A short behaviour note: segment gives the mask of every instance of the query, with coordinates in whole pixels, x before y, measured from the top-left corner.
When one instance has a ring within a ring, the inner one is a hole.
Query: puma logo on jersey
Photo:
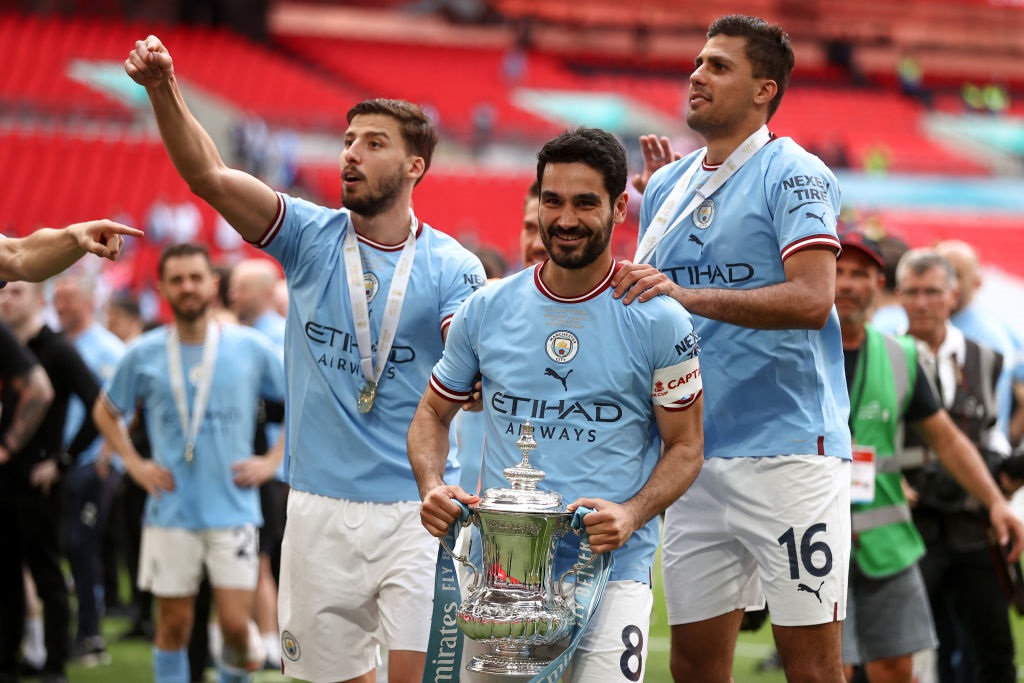
[[[574,371],[571,369],[563,376],[559,375],[556,371],[551,368],[546,368],[544,374],[559,380],[562,385],[564,390],[567,391],[567,379],[569,375]]]
[[[705,245],[704,242],[699,239],[696,235],[690,234],[688,240],[697,244],[700,246],[702,252]]]
[[[820,216],[817,215],[810,212],[805,212],[805,218],[814,218],[818,220],[822,223],[823,227],[827,227],[824,220],[824,213]]]
[[[811,593],[818,599],[819,603],[823,603],[820,596],[820,591],[825,581],[822,581],[817,590],[810,587],[803,583],[799,583],[797,588],[798,592],[807,592]]]

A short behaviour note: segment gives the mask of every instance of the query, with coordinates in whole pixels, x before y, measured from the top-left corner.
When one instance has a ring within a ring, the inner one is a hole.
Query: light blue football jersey
[[[480,412],[474,412],[459,410],[452,422],[452,427],[456,436],[456,441],[459,464],[461,469],[460,480],[460,486],[466,491],[472,494],[482,493],[481,482],[481,466],[486,445],[484,415]]]
[[[98,323],[94,323],[71,341],[87,366],[93,373],[97,383],[101,386],[109,380],[125,352],[125,345],[120,338]],[[64,427],[64,446],[68,447],[78,432],[92,407],[85,407],[77,396],[73,395],[69,399],[67,415]],[[79,455],[75,466],[91,465],[96,461],[103,443],[102,437],[98,437]]]
[[[284,375],[281,361],[265,338],[257,332],[243,326],[222,324],[210,397],[195,446],[193,462],[185,461],[186,441],[171,388],[167,356],[168,327],[160,327],[144,334],[132,343],[105,389],[106,397],[119,412],[126,415],[134,411],[138,398],[143,402],[147,432],[151,443],[153,460],[172,471],[176,484],[175,490],[147,499],[146,524],[196,530],[262,523],[258,488],[241,488],[234,484],[230,465],[252,457],[258,397],[281,402],[284,395]],[[191,407],[196,392],[192,377],[201,365],[203,346],[182,342],[181,347],[182,363],[186,376],[186,402]]]
[[[274,310],[268,310],[253,321],[252,327],[266,336],[270,341],[273,347],[283,358],[286,326],[286,319]]]
[[[558,491],[568,504],[580,497],[598,497],[620,503],[631,498],[647,483],[661,452],[654,413],[655,372],[695,358],[699,352],[689,314],[668,296],[629,306],[614,298],[608,284],[613,272],[591,293],[568,301],[550,292],[538,278],[542,264],[484,287],[467,301],[454,318],[443,357],[433,370],[430,388],[450,401],[466,400],[479,372],[482,376],[486,449],[482,465],[482,489],[509,486],[502,470],[518,463],[523,455],[516,445],[522,424],[530,420],[538,444],[530,462],[547,473],[539,488]],[[615,555],[612,579],[648,582],[659,535],[658,517],[634,534]],[[685,410],[700,392],[672,408]],[[569,545],[563,563],[575,558],[575,550]]]
[[[705,396],[705,457],[773,456],[787,454],[824,454],[851,459],[851,439],[847,422],[849,407],[838,317],[834,307],[823,330],[765,330],[745,328],[694,315],[694,324],[706,353],[701,357]],[[822,162],[786,137],[770,141],[717,191],[664,238],[648,261],[684,288],[754,289],[785,282],[784,260],[801,249],[820,245],[840,250],[835,221],[840,208],[840,190],[835,176]],[[639,239],[645,234],[660,207],[693,162],[705,152],[701,149],[661,169],[652,178],[642,200]],[[714,170],[701,166],[677,209],[680,213]]]
[[[270,342],[274,350],[283,361],[286,323],[286,319],[274,310],[268,310],[253,321],[252,327],[263,334]],[[283,430],[283,424],[273,423],[266,423],[264,427],[268,448],[273,447],[281,437]],[[276,479],[286,481],[285,464],[283,460],[277,470]]]
[[[419,501],[419,494],[406,451],[406,433],[433,366],[443,351],[442,332],[461,303],[486,281],[480,261],[454,239],[422,223],[418,231],[414,261],[393,346],[382,375],[373,407],[366,415],[358,412],[357,399],[365,380],[361,369],[342,250],[345,231],[352,228],[347,211],[322,207],[301,199],[281,195],[280,215],[256,243],[281,263],[290,288],[284,356],[288,386],[286,441],[288,480],[292,487],[315,494],[344,499],[376,502]],[[359,236],[359,247],[369,308],[371,340],[378,340],[385,304],[402,245],[381,245]],[[458,483],[458,463],[452,447],[445,480]]]

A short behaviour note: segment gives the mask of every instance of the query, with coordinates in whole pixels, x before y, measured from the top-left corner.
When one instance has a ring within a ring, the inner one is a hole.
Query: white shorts
[[[643,681],[647,661],[651,611],[653,604],[653,594],[650,586],[636,581],[616,581],[608,583],[598,608],[592,618],[562,679],[562,683],[605,683]],[[495,683],[528,680],[523,678],[483,674],[467,671],[466,667],[474,656],[491,652],[490,646],[465,638],[463,649],[463,668],[460,679],[464,683]],[[537,656],[554,657],[564,650],[568,643],[567,639],[553,645],[535,649]]]
[[[254,525],[196,531],[181,528],[150,526],[142,528],[138,578],[138,587],[159,597],[185,597],[197,594],[205,566],[211,585],[216,588],[255,590],[259,571],[258,548],[258,531]]]
[[[412,501],[382,504],[335,499],[293,490],[289,494],[287,519],[282,547],[279,611],[284,675],[313,682],[347,680],[374,670],[379,662],[379,649],[427,651],[438,543],[419,522],[420,502]]]
[[[851,532],[850,521],[850,463],[834,457],[815,455],[788,455],[772,457],[709,458],[694,483],[666,512],[663,541],[663,573],[669,623],[675,625],[701,621],[739,609],[760,609],[767,602],[773,625],[800,626],[840,621],[845,618]]]

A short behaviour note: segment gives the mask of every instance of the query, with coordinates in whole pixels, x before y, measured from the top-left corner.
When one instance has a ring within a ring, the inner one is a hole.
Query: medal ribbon
[[[359,245],[354,226],[350,221],[344,238],[343,249],[344,260],[362,373],[367,381],[376,385],[379,381],[393,344],[415,253],[415,246],[418,221],[410,208],[410,234],[407,238],[392,277],[377,344],[376,363],[375,369],[370,336],[370,324],[363,268],[359,252]]]
[[[172,392],[186,444],[186,459],[190,461],[199,432],[211,391],[216,358],[220,335],[220,327],[210,320],[204,338],[200,372],[190,413],[186,397],[186,378],[181,356],[181,343],[176,326],[171,325],[167,337],[167,357],[170,383]]]
[[[695,191],[695,195],[683,211],[669,224],[669,219],[688,191],[688,187],[697,170],[702,164],[706,154],[698,154],[695,160],[680,179],[656,214],[638,247],[633,262],[638,263],[645,262],[653,253],[659,243],[703,202],[717,190],[764,146],[771,140],[771,135],[766,125],[763,125],[734,150],[705,183]]]

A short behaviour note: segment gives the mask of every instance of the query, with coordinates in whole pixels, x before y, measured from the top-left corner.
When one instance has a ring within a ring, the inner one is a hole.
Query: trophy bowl
[[[552,644],[570,635],[575,623],[574,605],[562,585],[565,576],[580,569],[576,566],[556,581],[553,576],[555,552],[559,540],[570,530],[571,515],[558,492],[536,489],[546,474],[529,463],[529,453],[536,448],[532,424],[525,422],[517,445],[523,453],[523,460],[516,466],[503,470],[510,487],[487,489],[478,505],[470,507],[469,524],[476,526],[481,536],[483,568],[478,568],[464,556],[458,556],[445,546],[456,560],[468,566],[474,573],[473,582],[457,613],[458,626],[468,638],[490,644],[492,652],[473,658],[467,668],[472,671],[501,675],[536,675],[551,661],[533,653],[536,646]]]

